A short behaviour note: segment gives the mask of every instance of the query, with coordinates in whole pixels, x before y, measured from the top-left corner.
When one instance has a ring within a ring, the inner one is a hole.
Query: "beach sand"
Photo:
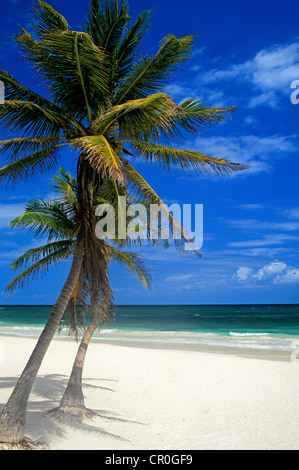
[[[207,450],[254,449],[299,449],[299,364],[286,361],[244,357],[227,354],[182,350],[141,347],[94,342],[89,346],[84,373],[84,391],[87,406],[98,413],[94,420],[80,425],[68,425],[55,422],[45,412],[57,406],[64,391],[78,344],[72,341],[58,339],[53,341],[44,359],[29,402],[26,435],[34,440],[45,442],[51,450]],[[0,409],[4,405],[37,340],[26,338],[0,337],[1,348],[5,355],[0,361]]]

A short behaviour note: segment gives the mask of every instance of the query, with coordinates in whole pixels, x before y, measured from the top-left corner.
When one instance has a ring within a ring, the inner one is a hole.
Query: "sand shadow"
[[[65,390],[69,377],[65,375],[57,374],[50,374],[37,377],[32,392],[35,397],[34,401],[29,399],[27,414],[27,432],[34,441],[42,442],[46,443],[52,441],[59,443],[59,439],[63,439],[71,430],[76,431],[83,432],[95,435],[99,438],[109,438],[118,441],[122,441],[129,442],[129,440],[120,435],[109,432],[105,430],[104,423],[99,423],[100,420],[107,421],[117,421],[127,423],[144,424],[124,419],[112,412],[105,410],[93,410],[95,413],[95,418],[89,422],[79,423],[64,423],[58,422],[50,416],[47,412],[53,408],[57,407]],[[17,381],[17,377],[7,377],[0,380],[0,388],[4,389],[8,388],[7,399]],[[88,381],[96,381],[94,379],[88,378],[84,379],[83,388],[108,391],[112,393],[116,392],[111,388],[99,385],[89,384]],[[99,382],[117,382],[117,380],[106,378],[102,379],[96,379]],[[0,405],[0,412],[4,405],[4,403]]]

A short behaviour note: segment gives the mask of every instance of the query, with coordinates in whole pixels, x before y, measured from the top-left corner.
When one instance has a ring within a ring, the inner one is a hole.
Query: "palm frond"
[[[108,77],[106,53],[95,45],[89,35],[83,32],[71,31],[65,31],[48,33],[43,40],[36,42],[28,32],[24,31],[17,39],[28,60],[32,61],[36,69],[41,73],[55,104],[66,110],[77,120],[84,122],[88,117],[91,121],[91,113],[96,111],[107,102],[107,89]]]
[[[57,175],[54,176],[52,180],[51,185],[55,192],[59,193],[69,206],[69,210],[73,210],[77,208],[77,183],[75,179],[61,167],[60,167]]]
[[[165,204],[156,193],[152,187],[148,183],[136,170],[129,162],[125,162],[126,172],[127,170],[128,180],[134,191],[150,204],[158,206],[164,216],[169,222],[169,226],[173,235],[174,243],[177,248],[183,253],[187,253],[183,248],[185,242],[190,247],[190,251],[194,252],[198,255],[201,256],[199,252],[194,249],[194,245],[190,237],[183,228],[180,222],[175,219]],[[163,228],[158,228],[157,235],[163,233]]]
[[[28,250],[22,255],[11,263],[10,267],[14,270],[20,269],[27,266],[29,263],[34,264],[44,258],[62,250],[66,250],[65,251],[67,257],[67,249],[69,249],[69,255],[70,255],[75,245],[75,241],[71,240],[63,240],[51,242],[41,246]]]
[[[0,141],[0,152],[1,156],[4,155],[10,160],[12,161],[20,158],[20,154],[23,154],[28,152],[32,153],[52,147],[58,145],[61,140],[59,137],[52,137],[45,136],[43,137],[28,137],[14,138],[6,140]]]
[[[111,144],[104,135],[83,137],[72,141],[72,145],[76,148],[79,148],[84,156],[95,171],[104,177],[112,179],[122,186],[125,182],[125,175],[122,163],[117,153]]]
[[[191,98],[182,103],[179,107],[175,119],[174,125],[178,125],[190,133],[194,133],[199,134],[202,130],[206,128],[223,122],[232,112],[236,111],[236,107],[232,106],[227,108],[212,108],[206,105],[197,99]]]
[[[48,109],[30,101],[12,100],[5,100],[4,103],[0,107],[0,121],[4,128],[8,128],[12,131],[21,131],[25,134],[29,135],[31,134],[36,137],[49,136],[58,137],[62,130],[66,130],[72,133],[76,132],[76,124],[72,122],[64,116],[51,109]]]
[[[136,152],[137,152],[150,163],[155,163],[169,170],[173,166],[185,172],[189,176],[195,173],[196,174],[201,176],[206,175],[219,174],[217,175],[228,174],[247,169],[247,166],[238,163],[234,163],[224,158],[220,159],[209,156],[196,151],[173,148],[154,143],[141,141],[136,141],[131,143]]]
[[[67,238],[72,240],[76,235],[76,230],[74,222],[69,216],[69,215],[65,210],[65,206],[58,200],[50,201],[30,199],[26,204],[24,213],[10,222],[11,228],[15,227],[28,228],[36,237],[45,236],[50,240],[54,238],[58,240]]]
[[[67,31],[69,28],[67,20],[62,16],[59,12],[55,11],[53,7],[44,1],[38,0],[33,7],[33,10],[31,26],[33,30],[41,39],[50,32],[57,31]]]
[[[86,317],[89,312],[89,307],[88,303],[89,297],[89,292],[88,285],[85,278],[83,270],[82,269],[75,288],[73,291],[66,310],[63,317],[63,321],[61,322],[59,330],[63,330],[61,329],[67,327],[69,328],[69,334],[74,335],[76,340],[78,340],[79,334],[85,330],[85,325]]]
[[[142,38],[148,30],[150,26],[151,11],[149,10],[141,13],[136,21],[128,30],[126,34],[118,45],[113,52],[111,60],[113,69],[111,77],[113,81],[120,80],[125,76],[137,55],[139,50],[140,42]]]
[[[5,86],[5,94],[6,100],[15,100],[31,102],[41,107],[55,111],[60,114],[64,114],[67,110],[61,111],[63,110],[53,103],[34,91],[26,87],[19,82],[10,74],[6,71],[0,70],[0,80],[4,82]]]
[[[143,57],[132,66],[131,70],[120,84],[116,90],[113,104],[120,104],[126,101],[136,99],[143,98],[148,95],[163,91],[169,80],[173,74],[177,69],[178,64],[186,60],[190,57],[194,40],[194,36],[189,36],[179,39],[172,35],[169,35],[161,41],[159,50],[155,56],[151,57]]]
[[[18,289],[22,288],[28,284],[31,280],[36,278],[47,272],[56,265],[64,260],[69,257],[70,253],[69,246],[58,249],[50,254],[42,258],[38,261],[29,267],[12,280],[5,289],[5,292],[11,294],[15,293]]]
[[[111,54],[119,44],[124,33],[127,24],[130,20],[128,4],[126,0],[120,5],[119,0],[103,0],[100,4],[99,0],[92,0],[91,5],[86,23],[86,30],[97,46]]]
[[[150,289],[152,284],[152,275],[150,271],[145,264],[141,256],[131,252],[123,251],[119,250],[114,247],[113,248],[110,244],[109,249],[111,253],[113,259],[118,263],[122,264],[128,269],[129,273],[135,277],[142,282],[142,283],[146,288]]]
[[[6,179],[7,183],[12,185],[16,184],[22,180],[26,180],[36,175],[37,173],[46,172],[54,166],[56,166],[60,155],[58,149],[50,147],[27,156],[8,164],[0,169],[0,182]]]
[[[173,116],[176,112],[177,105],[171,101],[169,96],[164,93],[158,93],[140,99],[128,101],[123,104],[111,107],[108,111],[104,113],[94,121],[93,128],[95,133],[99,133],[106,134],[113,126],[117,125],[119,129],[119,139],[151,139],[159,140],[161,134],[166,137],[172,136],[172,126]]]

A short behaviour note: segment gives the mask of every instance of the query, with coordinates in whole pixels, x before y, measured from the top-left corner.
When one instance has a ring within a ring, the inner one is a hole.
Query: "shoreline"
[[[108,344],[116,346],[143,349],[152,349],[176,351],[180,351],[204,353],[220,355],[229,355],[246,358],[265,360],[269,360],[286,362],[290,362],[292,351],[285,350],[265,349],[251,348],[241,347],[208,345],[191,343],[160,342],[158,341],[118,340],[100,339],[92,342]]]
[[[291,362],[291,357],[293,350],[269,348],[262,348],[254,347],[221,345],[197,343],[185,343],[173,341],[146,340],[114,339],[104,338],[99,336],[96,338],[92,338],[90,343],[99,344],[104,344],[128,348],[147,349],[161,350],[180,351],[204,353],[220,355],[229,355],[251,359],[270,360],[282,362]],[[16,338],[29,339],[37,341],[39,337],[30,335],[24,336],[9,334],[2,334],[0,333],[0,342],[2,338]],[[59,337],[59,334],[53,338],[53,341],[62,341],[73,342],[79,346],[80,340],[78,341],[71,337]]]
[[[298,393],[299,383],[299,364],[278,360],[267,360],[257,357],[241,357],[236,355],[194,350],[172,349],[172,345],[149,347],[134,343],[111,344],[105,341],[93,341],[88,349],[83,376],[83,389],[86,406],[96,412],[95,420],[79,425],[60,423],[52,420],[46,412],[58,406],[68,381],[78,343],[70,339],[54,339],[44,359],[30,397],[28,406],[26,435],[32,440],[46,443],[50,450],[201,450],[299,450],[298,435],[299,411]],[[4,345],[5,359],[0,364],[0,410],[6,402],[36,343],[36,339],[2,336],[0,342]]]

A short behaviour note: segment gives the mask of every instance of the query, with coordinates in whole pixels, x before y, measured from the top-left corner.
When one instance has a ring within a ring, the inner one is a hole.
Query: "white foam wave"
[[[235,337],[266,337],[270,335],[267,333],[240,333],[230,332],[229,335]]]
[[[292,349],[292,343],[295,338],[285,337],[286,338],[272,336],[266,333],[245,333],[231,332],[226,335],[222,334],[193,332],[175,331],[121,330],[122,329],[104,328],[96,333],[93,338],[93,341],[124,341],[133,342],[156,343],[196,345],[200,347],[200,345],[240,348],[289,350]],[[16,326],[6,327],[0,326],[0,335],[9,335],[27,337],[38,337],[43,328],[35,326]],[[59,333],[56,333],[56,337],[62,339],[71,337],[67,328],[62,328]]]

